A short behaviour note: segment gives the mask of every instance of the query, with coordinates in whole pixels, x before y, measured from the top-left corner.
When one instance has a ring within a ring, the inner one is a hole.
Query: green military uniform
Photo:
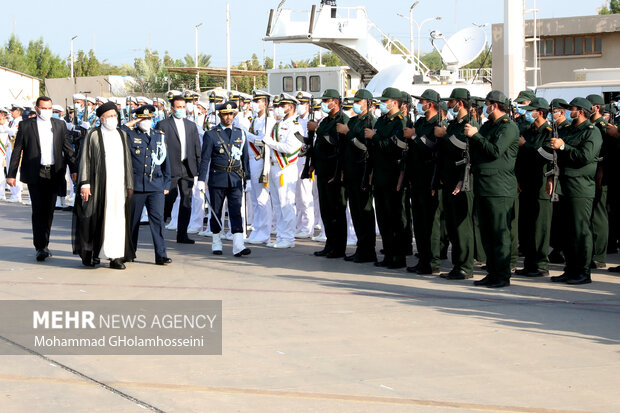
[[[532,276],[548,275],[548,253],[550,238],[550,228],[552,216],[552,205],[550,201],[550,196],[545,192],[548,179],[546,174],[553,169],[553,152],[549,147],[552,134],[552,128],[546,121],[538,126],[533,122],[523,135],[525,142],[519,149],[515,170],[520,189],[519,198],[519,224],[520,246],[524,256],[524,268],[515,272],[519,275]],[[529,110],[549,110],[549,103],[544,98],[534,98],[529,105],[522,108]],[[528,117],[528,113],[524,117]]]
[[[517,184],[514,169],[518,148],[518,141],[519,133],[518,128],[508,115],[504,115],[494,120],[489,119],[471,139],[470,145],[472,152],[475,195],[478,199],[480,232],[487,259],[488,278],[482,280],[477,284],[493,286],[502,286],[508,284],[511,273],[511,223],[514,213],[514,205],[517,194]],[[492,91],[486,96],[487,101],[507,104],[508,100],[500,91]]]
[[[468,173],[467,179],[471,179],[471,172],[463,161],[468,149],[467,138],[464,133],[464,128],[467,123],[478,128],[478,124],[473,117],[466,115],[459,119],[458,117],[449,122],[445,136],[439,140],[439,174],[442,184],[442,201],[444,209],[445,221],[449,239],[452,246],[452,271],[446,275],[441,276],[445,278],[458,279],[471,278],[473,271],[474,249],[474,235],[472,215],[474,198],[473,192],[470,187],[466,192],[462,189],[457,195],[451,194],[460,182],[465,182],[465,174]],[[470,100],[469,92],[465,89],[455,88],[449,99],[459,99],[465,102]]]
[[[592,266],[605,267],[608,242],[609,238],[609,220],[607,208],[608,185],[612,171],[608,157],[613,147],[616,143],[614,139],[608,136],[606,132],[607,122],[601,114],[597,119],[592,119],[591,121],[595,127],[599,129],[602,137],[602,143],[597,171],[596,181],[596,190],[592,208],[592,216],[591,221],[593,240],[593,247]],[[590,95],[586,98],[594,105],[604,106],[604,101],[601,95]]]
[[[416,266],[408,268],[408,271],[420,274],[429,274],[437,272],[441,263],[439,239],[440,223],[437,216],[438,200],[438,194],[431,191],[438,189],[437,165],[438,145],[434,132],[434,128],[440,125],[440,114],[438,110],[436,115],[431,118],[421,117],[414,123],[415,136],[409,146],[406,174],[410,185],[413,226],[419,260]],[[420,96],[413,96],[420,100],[425,99],[439,104],[440,95],[433,90],[428,89]],[[436,242],[432,242],[433,232],[437,235]]]
[[[398,185],[403,159],[403,153],[407,148],[406,142],[399,138],[405,126],[405,118],[400,111],[391,115],[385,114],[378,119],[375,124],[376,133],[373,137],[369,146],[370,158],[373,167],[372,174],[372,182],[378,227],[382,238],[385,257],[383,261],[377,263],[378,266],[401,268],[405,265],[405,259],[408,241],[406,235],[406,217],[404,209],[405,199],[405,191],[402,184],[398,189]],[[394,99],[400,98],[400,90],[393,88],[387,88],[382,94],[381,100]]]
[[[599,154],[602,143],[602,138],[598,129],[593,126],[590,121],[586,120],[580,124],[572,126],[567,136],[563,139],[565,143],[563,148],[558,151],[558,162],[560,169],[559,191],[565,239],[563,246],[566,260],[564,274],[550,279],[555,282],[567,282],[573,284],[578,284],[590,282],[590,264],[593,247],[590,221],[592,210],[592,205],[595,194],[595,178]],[[591,110],[591,105],[585,98],[575,98],[564,108],[569,108],[574,106],[587,110]]]
[[[349,132],[347,133],[343,156],[343,175],[352,221],[357,238],[357,248],[355,254],[345,259],[360,262],[376,261],[376,254],[375,249],[376,243],[375,216],[372,193],[369,182],[371,167],[368,157],[367,141],[364,134],[366,128],[373,129],[375,124],[375,119],[369,112],[350,118],[348,124]],[[356,94],[353,100],[357,102],[364,99],[370,101],[373,97],[369,91],[361,89]]]
[[[322,119],[317,128],[312,160],[316,177],[320,211],[327,239],[324,250],[315,253],[315,255],[325,255],[331,258],[343,257],[345,253],[347,240],[346,203],[345,189],[340,177],[342,165],[341,160],[343,147],[346,143],[344,137],[337,132],[336,126],[339,122],[347,125],[349,118],[340,110],[334,114]],[[339,93],[332,89],[327,89],[321,99],[340,99]]]

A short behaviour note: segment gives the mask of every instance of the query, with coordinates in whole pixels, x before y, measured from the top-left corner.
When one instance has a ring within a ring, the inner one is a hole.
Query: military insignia
[[[232,108],[231,104],[227,104],[226,107],[227,110],[232,110]]]
[[[135,153],[139,155],[141,153],[140,149],[136,149],[136,152]]]
[[[222,148],[220,148],[219,151],[220,154],[223,154],[224,153],[224,149]]]
[[[588,128],[591,129],[593,128],[593,125],[589,125]]]
[[[134,143],[139,144],[143,143],[142,142],[142,139],[140,138],[134,138]]]
[[[145,109],[143,112],[144,115],[149,115],[150,113],[148,109]]]
[[[548,126],[546,129],[550,131],[552,130],[552,128]]]

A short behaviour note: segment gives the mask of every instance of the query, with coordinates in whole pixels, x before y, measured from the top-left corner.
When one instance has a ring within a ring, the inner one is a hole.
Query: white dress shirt
[[[52,124],[51,120],[44,121],[39,117],[37,117],[37,125],[39,137],[41,152],[41,156],[40,161],[41,165],[53,165],[55,162],[53,148],[53,139]]]
[[[173,117],[179,136],[181,148],[181,159],[182,161],[186,160],[187,157],[186,152],[186,136],[184,123],[183,118],[179,119],[175,117]]]

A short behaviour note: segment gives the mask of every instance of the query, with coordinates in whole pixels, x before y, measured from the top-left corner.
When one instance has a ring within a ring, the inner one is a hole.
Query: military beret
[[[104,113],[110,110],[115,110],[118,114],[118,109],[116,105],[112,102],[107,102],[97,108],[96,111],[96,115],[97,117],[101,117]]]
[[[547,100],[543,98],[542,98],[537,97],[532,99],[529,105],[521,106],[521,109],[528,110],[549,110],[549,104]]]
[[[603,97],[600,95],[595,94],[591,94],[587,96],[586,99],[591,102],[592,105],[604,105],[605,103]]]
[[[488,93],[485,99],[485,101],[489,101],[502,104],[509,104],[509,102],[505,95],[501,91],[497,90],[492,90],[492,91]]]
[[[515,100],[516,103],[521,103],[525,101],[530,101],[535,98],[536,98],[536,96],[533,91],[525,90],[520,92],[519,92],[518,96]]]
[[[468,90],[464,88],[454,88],[448,98],[443,98],[441,99],[447,101],[456,99],[461,100],[473,100],[473,99],[470,94],[469,90]]]
[[[439,109],[445,112],[449,111],[448,110],[447,103],[444,101],[440,101],[439,104]]]
[[[132,113],[136,115],[136,118],[150,118],[154,117],[155,107],[151,105],[143,105],[133,110]]]
[[[337,90],[333,89],[326,89],[320,99],[339,99],[341,98],[340,94]]]
[[[221,104],[216,105],[216,111],[217,111],[223,114],[234,113],[235,113],[237,109],[237,104],[234,102],[228,101]]]
[[[381,101],[385,101],[391,99],[402,99],[402,95],[401,91],[396,88],[391,87],[387,87],[389,88],[384,89],[381,96],[376,98]]]
[[[353,98],[353,101],[366,100],[372,100],[373,98],[372,93],[369,91],[365,89],[361,89],[356,92],[356,93]]]
[[[413,97],[419,100],[427,100],[438,103],[441,99],[439,93],[434,90],[430,89],[426,89],[422,94],[423,95],[417,96],[413,95],[412,97]]]
[[[565,106],[563,105],[568,105],[568,101],[567,103],[564,99],[558,98],[554,98],[550,103],[550,107],[553,108],[562,108]]]
[[[584,98],[580,97],[577,97],[573,99],[572,98],[571,102],[565,105],[561,105],[562,107],[566,109],[570,109],[571,107],[575,107],[589,111],[593,110],[592,109],[592,105],[591,102]]]

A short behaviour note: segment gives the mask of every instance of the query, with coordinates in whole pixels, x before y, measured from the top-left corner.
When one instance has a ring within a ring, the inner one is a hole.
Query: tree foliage
[[[598,14],[602,15],[615,14],[620,13],[620,0],[610,0],[607,5],[607,1],[598,11]]]

